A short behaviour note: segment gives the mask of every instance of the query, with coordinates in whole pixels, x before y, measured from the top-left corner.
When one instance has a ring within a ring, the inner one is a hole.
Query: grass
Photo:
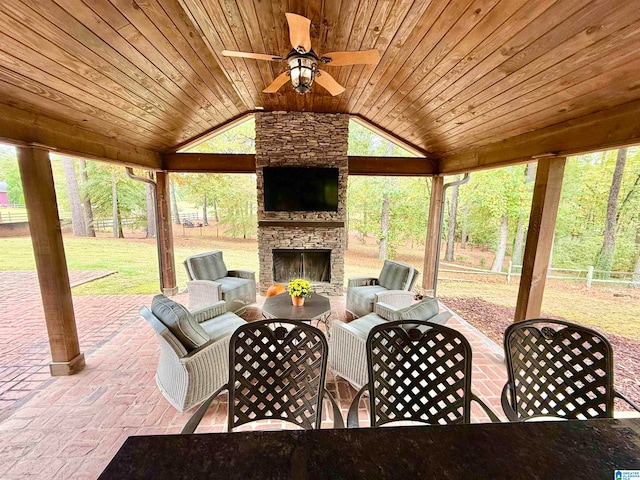
[[[150,294],[159,292],[157,249],[155,240],[138,238],[116,239],[104,236],[97,238],[82,238],[65,235],[64,240],[66,257],[69,270],[114,270],[117,274],[73,288],[73,295],[126,294]],[[640,333],[640,290],[620,287],[613,288],[595,287],[589,290],[580,285],[550,280],[547,284],[542,308],[543,312],[563,317],[570,321],[592,325],[608,332],[619,334],[631,339],[637,339]],[[217,238],[213,227],[206,227],[200,237],[200,229],[174,229],[174,252],[178,285],[183,289],[186,285],[186,273],[181,263],[186,256],[214,249],[223,249],[226,266],[235,269],[259,270],[256,240]],[[494,304],[515,307],[518,287],[517,283],[507,284],[504,278],[491,277],[486,279],[475,278],[470,282],[441,280],[438,286],[438,295],[453,297],[477,297]],[[382,264],[374,241],[363,243],[351,237],[345,260],[345,279],[356,276],[377,276]],[[35,263],[30,238],[0,238],[0,270],[35,270]],[[422,270],[423,246],[401,249],[398,253],[398,260],[407,262]]]

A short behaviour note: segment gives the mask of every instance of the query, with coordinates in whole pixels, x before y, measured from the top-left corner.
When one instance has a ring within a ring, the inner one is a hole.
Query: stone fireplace
[[[348,115],[305,112],[264,112],[255,114],[256,124],[256,162],[258,213],[259,287],[261,294],[265,294],[268,287],[275,283],[288,283],[291,279],[299,277],[310,279],[314,292],[330,295],[343,295],[347,179],[348,175],[347,146],[348,138]],[[263,167],[292,167],[329,167],[338,169],[338,211],[265,211]]]

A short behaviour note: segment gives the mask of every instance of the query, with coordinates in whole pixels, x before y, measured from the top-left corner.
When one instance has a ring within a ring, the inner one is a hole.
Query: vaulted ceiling
[[[0,141],[39,143],[66,151],[160,168],[160,154],[258,109],[349,113],[364,119],[441,160],[441,171],[460,171],[490,164],[640,142],[640,0],[359,0],[267,1],[261,0],[3,0],[0,7]],[[275,94],[261,93],[283,70],[284,63],[221,56],[222,49],[284,55],[291,49],[285,12],[293,12],[311,19],[311,42],[316,53],[377,49],[382,55],[378,65],[324,66],[347,91],[334,98],[317,85],[305,96],[297,95],[288,83]]]

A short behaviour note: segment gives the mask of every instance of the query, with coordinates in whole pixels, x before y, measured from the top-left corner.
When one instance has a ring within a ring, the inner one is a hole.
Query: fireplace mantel
[[[261,220],[257,222],[259,227],[287,227],[310,228],[324,227],[329,228],[342,228],[346,225],[344,221],[333,221],[295,220]]]

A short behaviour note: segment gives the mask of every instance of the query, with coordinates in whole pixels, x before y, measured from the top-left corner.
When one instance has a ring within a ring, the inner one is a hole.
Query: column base
[[[86,364],[85,359],[83,353],[80,353],[74,358],[67,362],[50,362],[49,366],[50,368],[50,372],[52,376],[69,376],[77,373],[83,370]]]
[[[177,287],[167,288],[162,288],[162,291],[164,295],[170,297],[178,294],[179,290],[180,289],[176,286]]]

